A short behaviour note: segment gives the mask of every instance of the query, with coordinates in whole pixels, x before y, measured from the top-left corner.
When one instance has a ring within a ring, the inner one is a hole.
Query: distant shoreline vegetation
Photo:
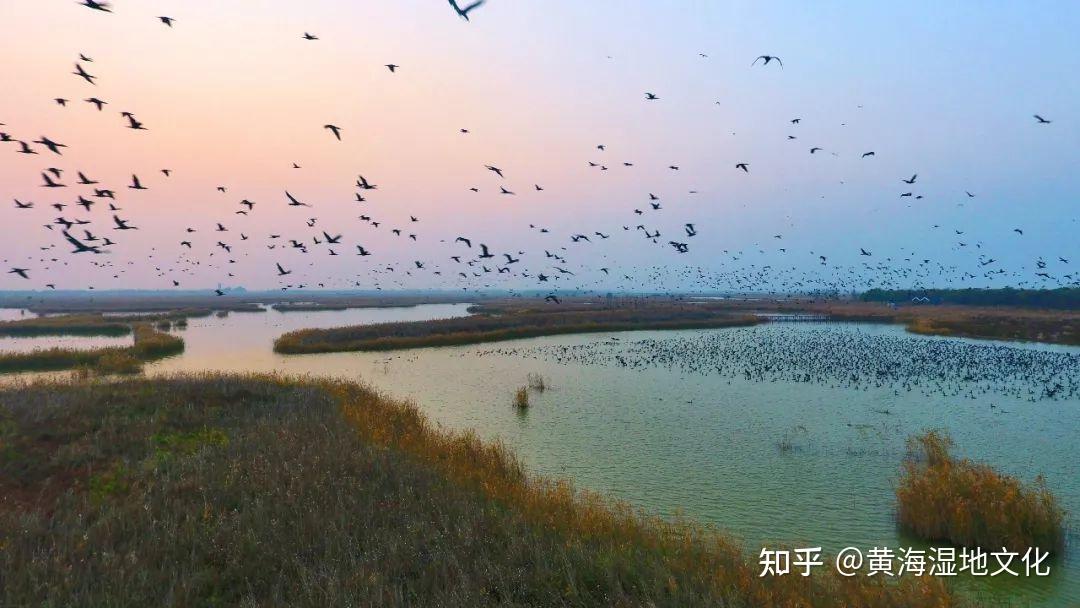
[[[591,309],[580,307],[563,309],[538,303],[531,306],[509,307],[472,307],[478,313],[473,316],[429,321],[388,323],[325,329],[306,329],[286,333],[275,340],[274,351],[283,354],[301,354],[356,351],[375,351],[440,346],[463,345],[544,336],[601,332],[648,330],[699,329],[755,325],[763,320],[757,317],[690,305],[654,305],[644,308],[613,309],[609,308]]]
[[[931,304],[958,304],[974,306],[1007,306],[1080,310],[1080,288],[1063,287],[1054,289],[1016,289],[1012,288],[990,289],[949,289],[897,290],[872,289],[861,294],[860,299],[869,302],[889,302],[902,303],[923,302]]]
[[[208,309],[178,310],[153,314],[105,314],[101,313],[63,314],[29,317],[15,320],[0,322],[0,337],[88,336],[101,336],[114,337],[130,335],[134,324],[146,323],[158,325],[178,323],[191,318],[207,317],[213,312]]]

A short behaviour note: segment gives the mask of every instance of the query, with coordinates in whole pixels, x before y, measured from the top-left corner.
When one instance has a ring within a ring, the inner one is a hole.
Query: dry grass
[[[288,354],[353,351],[371,351],[471,344],[543,336],[580,333],[664,329],[712,328],[751,325],[760,321],[755,317],[725,313],[691,305],[656,305],[640,309],[565,308],[554,305],[544,311],[527,308],[499,309],[467,317],[415,322],[400,322],[326,329],[305,329],[284,334],[275,341],[274,348],[276,352]]]
[[[515,407],[522,411],[529,408],[529,396],[528,387],[522,386],[515,391],[514,402]]]
[[[85,336],[122,336],[130,334],[132,330],[130,324],[121,319],[112,318],[97,314],[81,314],[77,315],[63,315],[28,318],[4,322],[0,322],[0,335],[21,337],[74,335]]]
[[[91,349],[70,349],[57,347],[30,351],[25,353],[0,353],[0,373],[51,371],[82,368],[101,374],[122,373],[137,373],[141,368],[143,362],[161,358],[184,352],[183,339],[155,330],[150,324],[140,323],[128,329],[134,333],[133,346],[126,347],[116,346]]]
[[[449,432],[428,421],[415,407],[388,399],[352,383],[209,375],[166,379],[27,385],[0,392],[0,605],[309,606],[833,606],[926,607],[957,605],[957,600],[936,579],[839,578],[823,568],[810,577],[757,578],[757,568],[734,542],[710,528],[646,516],[626,506],[575,490],[566,482],[530,476],[502,445],[482,442],[473,435]]]
[[[750,308],[766,311],[787,312],[804,312],[827,315],[832,320],[892,323],[903,323],[914,333],[988,339],[1034,341],[1074,345],[1080,345],[1080,311],[1005,307],[982,307],[955,305],[926,305],[893,307],[865,301],[816,301],[766,302],[729,304],[733,310],[744,310]]]
[[[951,456],[953,442],[947,433],[931,430],[921,435],[910,437],[907,442],[908,453],[897,491],[898,519],[901,526],[928,540],[945,540],[959,545],[997,550],[1002,547],[1022,552],[1034,546],[1052,552],[1061,551],[1064,540],[1064,513],[1040,476],[1032,484],[1025,484],[1015,478],[999,473],[988,466]]]

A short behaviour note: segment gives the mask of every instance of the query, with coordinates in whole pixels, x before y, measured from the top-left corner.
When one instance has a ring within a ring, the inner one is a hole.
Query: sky
[[[341,0],[231,2],[115,0],[106,14],[71,0],[1,0],[0,129],[39,153],[19,155],[17,142],[0,143],[0,270],[26,268],[29,278],[0,273],[0,290],[114,288],[282,287],[724,291],[927,286],[950,287],[1075,285],[1080,277],[1080,77],[1080,4],[1073,2],[691,2],[489,0],[462,21],[444,0],[359,3]],[[91,221],[72,230],[115,240],[105,254],[72,254],[55,218]],[[94,188],[75,183],[78,170],[116,192],[117,200],[99,199],[89,213],[72,204]],[[42,188],[41,172],[59,168],[65,188]],[[114,231],[110,201],[137,230]],[[44,136],[67,145],[59,156],[32,142]],[[359,174],[378,186],[355,201]],[[129,130],[120,111],[132,112],[147,130]],[[751,64],[762,54],[780,56],[784,66]],[[97,79],[93,86],[72,73],[77,62]],[[240,199],[257,203],[249,215],[237,215]],[[93,95],[108,102],[101,112],[83,100]],[[287,206],[286,189],[311,208]],[[479,259],[478,243],[486,243],[496,258]],[[314,243],[324,230],[342,243]],[[149,189],[129,190],[132,173]],[[341,142],[322,126],[341,126]],[[156,19],[162,14],[176,19],[171,29]]]

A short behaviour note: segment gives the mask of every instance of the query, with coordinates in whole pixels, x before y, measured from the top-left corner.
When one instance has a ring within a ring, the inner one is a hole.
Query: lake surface
[[[681,513],[730,531],[755,555],[763,545],[822,546],[826,549],[924,546],[897,533],[893,519],[893,493],[907,436],[932,426],[949,429],[959,452],[1027,480],[1042,473],[1069,513],[1075,531],[1080,502],[1080,348],[908,335],[901,326],[840,323],[778,323],[744,328],[558,336],[472,346],[390,352],[281,356],[270,351],[274,337],[293,329],[465,315],[466,305],[427,305],[408,308],[356,309],[347,311],[234,313],[225,318],[192,319],[184,332],[185,354],[149,365],[148,373],[191,371],[277,371],[360,379],[396,397],[414,400],[437,422],[507,443],[533,472],[573,479],[575,483],[665,515]],[[1080,557],[1074,531],[1064,558],[1054,561],[1050,578],[995,578],[963,581],[976,593],[1022,605],[1056,606],[1080,603]],[[531,395],[532,406],[522,414],[512,406],[513,394],[531,372],[543,375],[552,389]]]

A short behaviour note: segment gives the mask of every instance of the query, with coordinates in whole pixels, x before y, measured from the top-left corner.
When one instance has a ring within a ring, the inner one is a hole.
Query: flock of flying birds
[[[403,287],[405,277],[442,277],[457,289],[483,289],[515,284],[552,292],[548,299],[558,303],[557,290],[585,290],[615,281],[624,287],[692,285],[711,290],[754,291],[768,285],[771,290],[808,293],[835,292],[872,286],[902,288],[937,285],[943,276],[971,282],[1006,274],[1017,286],[1038,287],[1080,286],[1080,273],[1069,271],[1070,260],[1056,254],[1039,257],[1030,268],[1008,270],[982,249],[982,242],[965,240],[963,229],[933,225],[955,242],[954,247],[980,251],[971,267],[944,264],[911,252],[877,258],[867,247],[857,247],[862,265],[836,265],[823,252],[804,252],[825,270],[819,273],[753,261],[754,251],[723,251],[730,260],[711,260],[709,267],[684,263],[678,257],[690,253],[700,233],[696,222],[678,220],[678,232],[662,234],[654,218],[666,211],[659,195],[643,192],[640,204],[628,209],[626,219],[607,228],[585,230],[561,236],[535,222],[527,227],[552,243],[540,253],[522,250],[496,252],[477,235],[448,235],[438,241],[446,253],[445,258],[379,263],[379,253],[320,224],[313,205],[284,188],[279,202],[238,201],[228,215],[205,226],[177,228],[175,258],[168,262],[149,256],[163,285],[178,288],[199,268],[220,271],[219,284],[237,282],[231,266],[256,248],[281,253],[371,257],[365,272],[349,279],[350,287]],[[40,171],[41,184],[57,201],[41,205],[29,200],[14,199],[14,209],[31,217],[44,206],[52,217],[44,226],[52,240],[38,255],[25,257],[34,264],[12,266],[6,273],[23,280],[68,263],[55,248],[66,247],[69,255],[107,256],[93,266],[111,271],[115,280],[125,272],[106,255],[124,250],[124,235],[139,228],[138,213],[123,202],[126,191],[147,191],[173,174],[165,167],[152,179],[134,174],[126,186],[103,185],[87,170],[47,166]],[[420,218],[411,214],[396,227],[370,212],[379,186],[361,174],[355,180],[355,204],[360,205],[359,221],[374,229],[386,229],[406,242],[420,240]],[[612,258],[596,249],[609,239],[638,239],[677,257],[649,267],[632,267],[603,261]],[[49,136],[14,136],[15,127],[0,122],[0,144],[13,153],[49,159],[46,164],[59,163],[67,146]],[[58,96],[52,102],[66,108],[82,102],[96,113],[106,113],[111,102],[99,97],[93,57],[80,53],[71,74],[86,92],[81,101]],[[311,212],[300,214],[296,225],[278,233],[256,235],[243,227],[244,219],[273,204]],[[327,287],[326,282],[291,282],[294,271],[287,260],[273,263],[282,290]],[[517,196],[501,167],[491,163],[483,167],[504,198]],[[121,111],[119,127],[153,134],[150,128],[131,112]],[[897,181],[904,184],[900,197],[920,201],[917,172]],[[752,69],[783,69],[782,58],[764,53],[749,63]],[[634,163],[587,160],[588,168],[605,173],[611,166],[632,171]],[[449,0],[453,12],[466,21],[486,0],[462,6]],[[332,141],[343,141],[349,131],[329,122],[322,127]],[[112,13],[108,1],[83,0],[78,4],[91,10]],[[789,254],[781,234],[769,235],[777,254]],[[730,170],[753,176],[750,162],[737,162]],[[659,94],[645,91],[642,103],[664,103]],[[171,29],[179,23],[171,16],[158,16],[159,23]],[[306,31],[298,38],[315,44],[320,36]],[[1053,122],[1035,113],[1035,124],[1043,128]],[[790,118],[788,125],[796,133],[802,118]],[[533,193],[544,193],[544,186],[534,183],[527,186]],[[870,163],[877,153],[867,150],[860,157]],[[1011,238],[1024,237],[1023,227],[1015,227]],[[396,75],[400,66],[390,63],[384,68]],[[608,149],[600,143],[595,154],[603,155]],[[815,145],[808,154],[826,152]],[[228,188],[220,185],[217,192],[228,195]],[[461,136],[469,136],[469,129],[459,128]],[[669,171],[680,171],[678,164],[670,164]],[[966,199],[977,195],[964,191]],[[45,285],[55,290],[56,281]]]

